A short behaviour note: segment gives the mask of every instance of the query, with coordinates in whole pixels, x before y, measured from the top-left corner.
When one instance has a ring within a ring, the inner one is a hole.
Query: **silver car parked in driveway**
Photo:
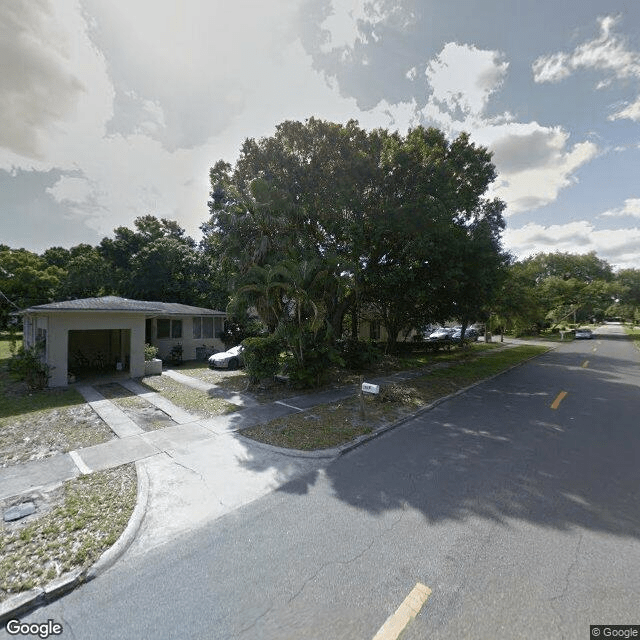
[[[238,345],[224,352],[218,353],[213,355],[208,358],[209,366],[211,368],[218,368],[237,369],[244,364],[242,353],[244,349],[243,345]]]

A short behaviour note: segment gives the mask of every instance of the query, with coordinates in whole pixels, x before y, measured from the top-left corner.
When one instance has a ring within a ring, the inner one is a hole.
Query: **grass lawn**
[[[134,464],[130,464],[69,480],[61,487],[47,494],[38,493],[33,496],[22,496],[17,500],[34,499],[38,510],[32,516],[3,525],[0,531],[0,601],[25,590],[44,585],[66,572],[79,568],[86,568],[93,564],[105,550],[114,544],[125,528],[134,509],[137,495],[137,480]],[[15,499],[1,505],[4,509],[14,503]]]
[[[246,392],[248,385],[248,378],[243,370],[210,369],[207,362],[195,361],[188,361],[180,365],[171,368],[178,372],[196,378],[213,385],[216,385],[229,391],[238,392]]]
[[[179,383],[167,376],[150,376],[142,378],[141,383],[152,391],[156,391],[176,405],[197,416],[208,418],[235,411],[240,408],[237,405]]]
[[[241,434],[259,441],[279,446],[303,450],[312,450],[334,447],[393,422],[442,397],[500,372],[516,364],[547,351],[545,346],[523,345],[497,350],[457,352],[457,358],[445,361],[444,366],[436,367],[425,375],[383,388],[378,397],[366,396],[365,401],[365,420],[360,417],[360,403],[354,391],[354,397],[338,403],[317,406],[303,412],[286,416],[243,430]]]
[[[361,373],[337,368],[331,371],[329,383],[314,391],[318,391],[327,388],[349,384],[356,384],[360,374],[373,376],[396,371],[420,369],[438,363],[455,361],[479,353],[499,348],[499,343],[474,343],[464,350],[454,347],[437,351],[429,351],[418,345],[399,355],[390,356],[384,355],[379,363]],[[245,370],[229,371],[209,368],[207,363],[190,361],[176,367],[175,370],[181,373],[220,387],[226,390],[250,395],[259,402],[266,403],[297,395],[305,391],[286,386],[281,383],[265,381],[258,386],[250,386]]]
[[[6,333],[0,333],[0,468],[36,459],[46,458],[57,454],[107,441],[114,437],[113,433],[85,402],[84,398],[75,389],[47,389],[40,391],[29,391],[26,386],[12,378],[7,369],[7,364],[10,357],[10,335]]]
[[[7,332],[0,332],[0,427],[2,419],[8,417],[16,417],[36,411],[46,410],[82,404],[85,402],[81,395],[74,389],[47,389],[40,391],[29,391],[25,385],[15,380],[8,371],[8,363],[11,356],[11,335]],[[21,334],[16,334],[17,346],[21,344],[22,338]]]

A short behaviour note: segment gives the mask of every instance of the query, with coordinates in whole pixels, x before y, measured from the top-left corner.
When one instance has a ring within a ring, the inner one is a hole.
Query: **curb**
[[[119,559],[134,540],[139,530],[146,511],[149,494],[149,479],[146,469],[140,460],[136,463],[137,485],[137,500],[129,522],[116,542],[104,552],[92,566],[86,569],[76,569],[57,578],[43,587],[36,588],[9,598],[0,604],[0,625],[4,626],[8,621],[41,606],[48,604],[67,594],[83,583],[89,582],[112,566]]]
[[[275,453],[289,457],[300,458],[323,459],[328,459],[333,458],[340,454],[340,448],[338,447],[323,449],[309,450],[309,451],[285,448],[258,441],[243,435],[241,431],[236,431],[235,435],[240,436],[247,444],[247,446],[256,446],[272,453]]]
[[[427,412],[439,405],[455,397],[463,394],[473,388],[498,377],[544,354],[540,353],[530,357],[515,364],[491,376],[478,381],[447,395],[437,399],[414,412],[403,417],[393,423],[383,426],[368,434],[364,434],[349,442],[334,448],[306,451],[279,447],[258,441],[242,435],[241,431],[237,431],[236,434],[252,445],[256,445],[269,451],[290,457],[320,459],[327,459],[339,457],[369,442]],[[554,345],[549,347],[549,351],[554,350],[558,347]]]
[[[473,383],[450,394],[437,399],[431,403],[389,425],[384,426],[371,433],[360,436],[353,441],[339,447],[339,455],[343,455],[384,434],[431,410],[437,406],[455,397],[463,394],[471,389],[496,378],[544,354],[544,352],[530,357],[515,364],[493,375]],[[555,346],[549,349],[554,350]]]

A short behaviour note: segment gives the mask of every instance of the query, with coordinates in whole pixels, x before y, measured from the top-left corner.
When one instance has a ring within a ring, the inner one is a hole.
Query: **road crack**
[[[261,614],[257,617],[254,620],[250,625],[242,629],[236,633],[231,636],[231,637],[235,638],[239,637],[254,628],[256,624],[273,610],[273,603],[271,603],[267,609]]]
[[[360,559],[373,547],[376,542],[395,528],[403,518],[407,508],[406,501],[402,507],[401,513],[395,521],[388,527],[383,530],[376,536],[358,553],[349,559],[343,560],[336,560],[325,562],[310,576],[306,579],[296,593],[291,596],[286,604],[291,604],[303,591],[307,585],[317,577],[322,571],[331,566],[346,566]]]
[[[564,579],[564,584],[560,594],[550,598],[550,604],[555,614],[556,626],[562,640],[564,640],[564,634],[560,624],[564,622],[561,612],[555,607],[556,603],[553,601],[560,601],[565,598],[568,591],[571,576],[578,562],[580,550],[583,539],[583,533],[580,533],[575,549],[572,560],[567,569]],[[560,623],[557,622],[559,619]]]
[[[163,452],[177,465],[191,472],[196,475],[206,484],[206,480],[202,474],[194,469],[188,466],[181,462],[167,451]]]

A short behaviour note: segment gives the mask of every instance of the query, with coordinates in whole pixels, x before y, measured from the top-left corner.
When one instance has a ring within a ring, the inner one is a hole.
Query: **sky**
[[[278,122],[314,117],[342,123],[355,118],[366,129],[381,127],[402,132],[419,125],[439,127],[451,138],[466,130],[474,143],[490,148],[498,175],[489,193],[507,203],[503,246],[519,259],[542,252],[596,253],[616,268],[640,268],[640,3],[636,0],[277,0],[126,0],[0,0],[0,243],[40,252],[51,246],[94,245],[120,225],[131,226],[136,217],[149,214],[176,220],[197,240],[200,226],[208,217],[209,170],[219,159],[234,163],[244,140],[272,135]]]

